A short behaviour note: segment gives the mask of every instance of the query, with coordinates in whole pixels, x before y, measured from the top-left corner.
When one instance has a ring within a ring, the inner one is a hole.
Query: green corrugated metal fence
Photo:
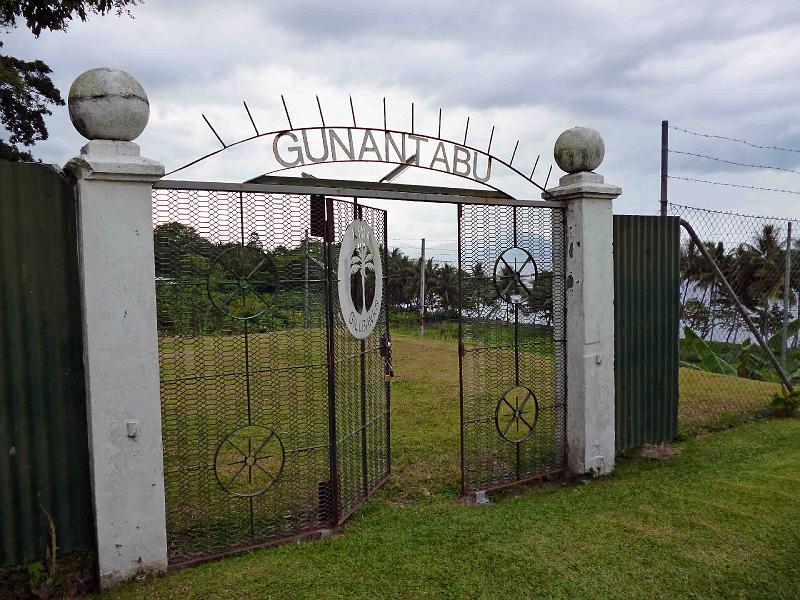
[[[0,566],[43,559],[49,532],[47,512],[54,522],[59,553],[94,548],[91,504],[82,347],[81,307],[79,294],[75,198],[70,184],[52,168],[39,164],[0,163]]]
[[[621,451],[674,438],[677,432],[678,386],[679,259],[680,253],[679,219],[675,217],[616,215],[613,222],[615,314],[616,447]]]

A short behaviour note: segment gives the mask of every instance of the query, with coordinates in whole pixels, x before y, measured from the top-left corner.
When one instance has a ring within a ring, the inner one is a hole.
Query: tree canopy
[[[24,20],[26,26],[37,38],[43,30],[57,31],[66,29],[70,22],[76,18],[85,22],[91,14],[104,15],[114,11],[118,15],[130,13],[127,7],[139,4],[141,0],[4,0],[0,5],[0,26],[8,28],[17,27],[20,20]]]
[[[33,161],[32,153],[25,149],[49,137],[44,118],[52,114],[51,106],[64,106],[64,100],[50,78],[51,68],[41,60],[27,61],[0,53],[0,123],[6,131],[6,136],[0,140],[0,159],[19,161]],[[130,15],[128,6],[139,4],[141,0],[4,0],[0,5],[0,26],[6,30],[15,28],[22,24],[38,37],[42,31],[64,31],[73,19],[84,21],[92,14],[104,15],[113,12]]]

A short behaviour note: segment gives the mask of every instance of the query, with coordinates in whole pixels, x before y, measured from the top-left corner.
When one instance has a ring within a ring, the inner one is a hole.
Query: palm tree
[[[783,278],[785,251],[779,237],[780,233],[774,224],[765,224],[760,233],[754,237],[752,243],[743,243],[734,251],[735,269],[739,281],[743,284],[737,292],[742,302],[748,309],[758,313],[763,336],[768,334],[770,301],[781,297],[784,283]]]
[[[681,267],[680,272],[681,278],[684,282],[684,287],[682,297],[681,304],[685,303],[690,283],[695,280],[695,275],[701,271],[704,259],[693,240],[689,239],[685,247],[681,249]]]
[[[361,313],[367,312],[366,297],[366,287],[367,279],[366,272],[370,270],[374,271],[374,265],[373,256],[366,244],[360,243],[356,248],[356,254],[351,257],[350,269],[352,275],[360,271],[361,279],[361,292],[362,298]]]
[[[394,248],[388,256],[387,274],[388,294],[389,302],[394,306],[409,306],[414,300],[416,289],[414,285],[415,273],[416,270],[412,260],[397,248]]]
[[[709,303],[709,323],[708,330],[704,330],[702,337],[705,339],[706,334],[709,334],[709,339],[713,339],[715,319],[715,294],[719,289],[716,273],[713,268],[705,259],[706,267],[700,272],[698,282],[704,289],[703,301],[705,298],[705,291],[710,288]],[[727,257],[724,248],[724,244],[721,242],[705,242],[704,245],[708,253],[720,269],[724,274]]]
[[[493,303],[495,294],[491,283],[483,262],[478,261],[472,265],[470,270],[462,273],[464,301],[465,307],[476,310],[476,314],[480,314],[483,308]]]
[[[444,310],[449,310],[457,306],[459,301],[458,286],[458,273],[456,268],[449,264],[446,264],[440,267],[437,266],[434,270],[431,287],[433,292],[437,298],[439,307]]]

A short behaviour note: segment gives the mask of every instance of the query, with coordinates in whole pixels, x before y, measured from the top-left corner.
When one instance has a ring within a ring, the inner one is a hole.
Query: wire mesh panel
[[[680,301],[681,305],[680,384],[679,420],[683,429],[713,428],[768,413],[774,395],[780,391],[779,378],[745,321],[735,302],[687,232],[681,228]],[[772,217],[752,216],[669,204],[669,214],[683,218],[696,231],[707,251],[722,273],[758,331],[782,364],[785,372],[791,374],[800,369],[798,299],[800,288],[800,226],[798,222]]]
[[[330,472],[325,243],[311,234],[311,199],[307,196],[217,191],[155,189],[153,215],[167,520],[168,552],[171,565],[250,546],[330,524]]]
[[[329,197],[327,208],[331,238],[329,265],[346,281],[339,282],[338,293],[332,293],[331,350],[333,385],[335,389],[335,458],[337,473],[337,520],[342,521],[373,491],[382,483],[389,473],[389,385],[385,376],[389,358],[388,327],[386,300],[386,212]],[[371,235],[374,242],[371,251],[369,241]]]
[[[529,207],[462,205],[459,209],[460,360],[461,394],[462,488],[464,492],[489,489],[563,470],[565,463],[565,382],[563,213],[561,209]]]

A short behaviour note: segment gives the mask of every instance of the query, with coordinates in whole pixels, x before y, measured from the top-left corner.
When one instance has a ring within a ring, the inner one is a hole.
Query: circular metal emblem
[[[366,339],[374,328],[380,315],[383,289],[383,278],[381,254],[373,230],[367,222],[358,219],[353,221],[346,230],[342,239],[338,265],[338,293],[341,312],[348,329],[353,336],[359,339]]]
[[[271,429],[256,425],[250,425],[241,428],[227,435],[217,448],[214,459],[214,472],[220,486],[232,495],[243,497],[253,497],[262,494],[274,486],[281,477],[285,460],[285,451],[280,437]]]
[[[522,386],[516,386],[505,392],[498,401],[495,412],[495,423],[500,436],[509,442],[516,443],[524,441],[534,433],[538,417],[539,407],[535,394],[529,388]]]
[[[507,302],[514,304],[520,304],[533,293],[535,283],[538,273],[538,268],[531,254],[525,249],[515,246],[504,251],[495,262],[493,276],[494,286],[499,296]]]
[[[253,319],[264,313],[269,307],[269,295],[273,293],[277,286],[277,270],[271,258],[257,247],[238,245],[223,251],[212,259],[207,280],[207,291],[212,304],[221,312],[236,319],[243,320]]]

